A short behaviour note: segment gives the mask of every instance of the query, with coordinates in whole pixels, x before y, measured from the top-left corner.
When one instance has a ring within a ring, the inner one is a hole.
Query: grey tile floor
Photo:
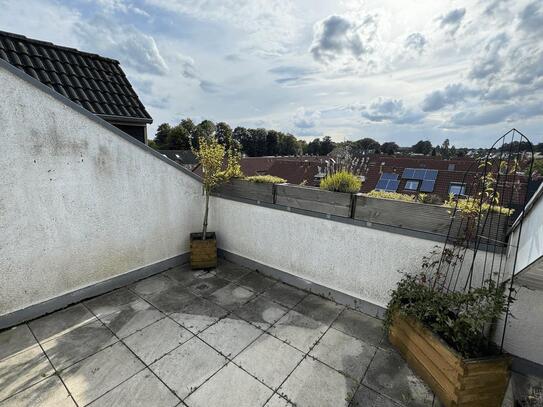
[[[0,333],[0,406],[119,406],[269,407],[286,406],[334,407],[345,406],[433,406],[435,397],[419,378],[413,374],[401,357],[386,343],[380,320],[287,285],[235,264],[223,261],[215,271],[190,271],[186,266],[174,268],[131,285],[83,302]]]

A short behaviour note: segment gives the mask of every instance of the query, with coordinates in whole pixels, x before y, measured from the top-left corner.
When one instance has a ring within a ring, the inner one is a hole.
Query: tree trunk
[[[206,240],[207,227],[208,223],[209,202],[209,192],[206,191],[205,193],[206,197],[205,202],[205,209],[203,225],[202,240]]]

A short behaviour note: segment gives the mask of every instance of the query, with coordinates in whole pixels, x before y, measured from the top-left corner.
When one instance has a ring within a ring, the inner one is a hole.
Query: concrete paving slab
[[[90,404],[91,407],[122,407],[143,406],[172,407],[177,405],[180,401],[149,369],[145,369]]]
[[[208,344],[216,349],[227,357],[234,357],[258,337],[263,334],[263,331],[242,320],[226,317],[199,334],[198,337]]]
[[[264,334],[238,355],[233,362],[273,389],[277,389],[303,358],[304,354],[276,338],[268,334]]]
[[[141,370],[145,367],[129,350],[124,344],[117,342],[117,343],[73,365],[60,373],[62,379],[78,405],[84,405],[88,404],[123,382]]]
[[[345,307],[334,302],[313,294],[310,294],[301,301],[294,309],[294,310],[311,318],[324,324],[330,325]]]
[[[262,329],[266,330],[288,312],[288,309],[279,304],[274,302],[262,295],[257,297],[235,310],[234,313],[238,316],[256,326]]]
[[[272,397],[265,405],[264,407],[294,407],[294,405],[284,398],[280,396],[276,393]]]
[[[140,298],[119,307],[114,311],[105,315],[100,318],[106,326],[114,332],[119,338],[123,338],[143,328],[164,317],[164,314],[144,300]]]
[[[54,367],[59,371],[115,343],[118,339],[112,334],[110,330],[99,321],[95,321],[79,327],[61,336],[58,336],[46,342],[42,343],[42,346]]]
[[[38,344],[32,333],[26,324],[22,324],[10,329],[0,332],[0,361],[24,351],[32,347],[38,346]]]
[[[249,289],[257,293],[262,292],[271,287],[277,283],[277,281],[267,277],[258,272],[254,271],[240,278],[236,283],[242,287]]]
[[[253,291],[237,285],[232,282],[224,287],[214,292],[206,298],[226,309],[230,310],[234,310],[247,302],[257,295]]]
[[[268,331],[273,335],[283,340],[306,354],[310,349],[326,331],[327,327],[328,326],[296,311],[292,310],[286,314],[273,326]]]
[[[48,361],[46,356],[39,346],[35,346],[0,361],[0,400],[3,400],[16,393],[29,387],[54,373],[53,367]]]
[[[126,288],[121,288],[84,302],[84,304],[93,314],[99,318],[116,311],[123,306],[139,299],[138,295],[137,295]]]
[[[32,321],[28,323],[29,327],[40,342],[43,342],[53,338],[58,335],[61,335],[96,319],[86,308],[83,304],[79,303]]]
[[[238,280],[244,276],[252,272],[253,270],[234,263],[229,262],[225,260],[220,260],[218,266],[216,270],[217,275],[222,278],[233,282]]]
[[[333,407],[348,406],[350,400],[356,389],[357,383],[323,364],[310,358],[305,358],[289,377],[279,390],[278,393],[282,394],[294,404],[299,407]]]
[[[127,287],[134,292],[143,297],[154,295],[166,290],[173,285],[177,285],[174,281],[164,274],[157,274],[139,281],[132,284]]]
[[[196,337],[194,337],[148,367],[159,376],[161,380],[165,382],[169,388],[173,390],[179,398],[184,399],[201,385],[212,375],[229,361],[221,355]]]
[[[269,298],[273,301],[278,303],[288,308],[292,308],[293,307],[309,294],[309,293],[288,285],[284,283],[279,283],[267,289],[263,295]]]
[[[169,318],[164,318],[125,338],[123,341],[144,363],[148,365],[152,363],[192,337],[192,333],[180,326]]]
[[[423,381],[411,371],[407,364],[398,353],[379,349],[376,354],[363,380],[363,384],[372,389],[391,398],[400,403],[406,406],[414,407],[431,406],[433,401],[433,394]]]
[[[168,314],[181,311],[185,306],[198,297],[180,285],[171,284],[166,289],[154,294],[144,296],[145,299],[164,313]]]
[[[198,297],[184,307],[180,312],[175,312],[169,316],[195,334],[204,330],[215,323],[221,318],[227,315],[228,311],[212,302],[202,298]]]
[[[191,407],[208,407],[212,406],[231,407],[249,407],[262,406],[272,394],[272,391],[247,373],[232,363],[229,363],[193,393],[185,400],[186,404]]]
[[[212,275],[207,278],[203,278],[201,277],[194,280],[191,284],[187,286],[187,289],[195,294],[200,296],[204,296],[209,295],[215,291],[231,283],[229,281],[219,277],[215,275]]]
[[[377,350],[377,348],[371,345],[337,330],[330,328],[324,335],[310,353],[311,356],[346,375],[359,383],[362,379],[364,374]]]
[[[349,407],[400,407],[401,405],[365,386],[361,385],[355,394],[353,398]]]
[[[0,403],[0,407],[76,407],[76,405],[65,388],[58,376],[54,375],[47,378],[27,389]]]
[[[169,278],[174,282],[181,285],[186,287],[190,284],[201,275],[202,275],[202,271],[198,270],[191,270],[189,265],[183,265],[181,266],[175,267],[166,271],[160,274]]]
[[[349,309],[346,309],[332,325],[334,328],[364,341],[376,346],[380,343],[384,336],[383,324],[381,320],[367,315],[363,313]]]

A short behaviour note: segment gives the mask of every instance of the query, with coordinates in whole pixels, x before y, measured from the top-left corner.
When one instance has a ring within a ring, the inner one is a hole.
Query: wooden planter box
[[[464,359],[435,335],[415,320],[396,314],[389,332],[389,340],[398,349],[410,366],[432,389],[445,407],[463,406],[484,407],[500,407],[507,387],[509,376],[510,357],[506,355],[485,358],[469,359]]]
[[[393,200],[389,199],[371,197],[357,193],[356,198],[354,214],[355,219],[426,232],[447,236],[453,209],[437,205]],[[496,239],[505,243],[507,216],[492,212],[482,235],[490,237],[493,243]],[[459,227],[465,228],[465,223],[460,223],[461,216],[458,212],[450,234],[455,237]]]
[[[231,179],[229,182],[222,184],[216,188],[215,193],[223,196],[240,198],[257,201],[268,203],[274,203],[274,191],[273,193],[274,184],[266,183],[258,183],[236,179]]]
[[[352,195],[348,193],[342,193],[323,190],[313,187],[308,187],[286,184],[276,184],[276,204],[296,208],[327,214],[343,217],[350,217],[351,213]]]
[[[206,235],[206,240],[202,240],[202,233],[190,233],[190,263],[192,269],[202,269],[213,268],[217,266],[217,254],[216,237],[214,232],[208,232]]]

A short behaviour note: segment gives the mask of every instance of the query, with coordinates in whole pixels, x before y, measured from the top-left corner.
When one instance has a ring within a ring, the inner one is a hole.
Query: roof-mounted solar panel
[[[389,192],[396,192],[398,188],[400,180],[390,180],[388,181],[387,190]]]
[[[438,171],[439,170],[432,170],[428,169],[430,170],[426,170],[426,173],[424,177],[424,180],[430,180],[434,181],[437,179]]]
[[[407,179],[413,179],[414,177],[414,169],[412,168],[405,168],[402,175],[402,178]]]
[[[397,180],[398,178],[398,174],[394,173],[386,173],[386,172],[382,174],[380,178],[382,180]]]
[[[375,189],[380,190],[386,190],[388,184],[388,180],[379,180],[376,185]]]
[[[434,190],[435,184],[435,180],[423,180],[421,184],[420,191],[423,192],[433,192]]]

